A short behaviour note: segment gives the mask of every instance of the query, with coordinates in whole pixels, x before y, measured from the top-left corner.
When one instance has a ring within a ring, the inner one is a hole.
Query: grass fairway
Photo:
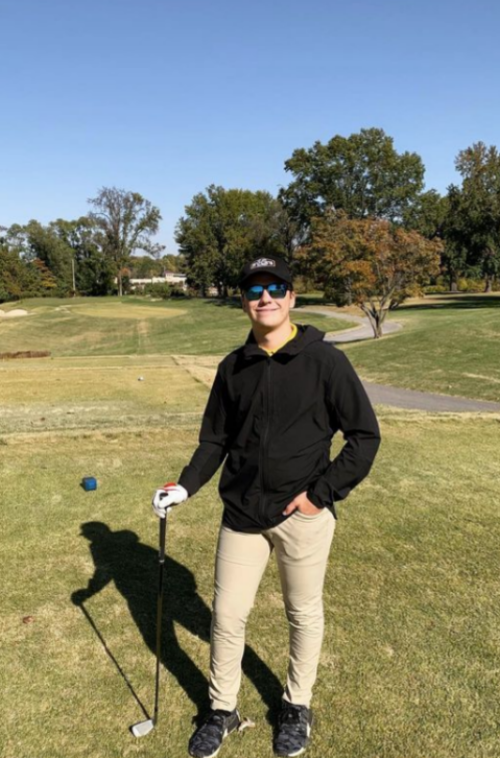
[[[362,342],[345,346],[346,351],[365,379],[392,386],[493,401],[500,401],[500,293],[489,295],[430,296],[416,304],[400,307],[391,314],[390,318],[403,324],[403,330],[382,340]]]
[[[248,320],[235,304],[197,300],[157,302],[141,298],[77,298],[32,300],[1,306],[6,311],[23,306],[31,315],[16,319],[0,319],[0,352],[13,352],[21,350],[50,350],[54,356],[128,356],[177,355],[222,356],[243,342],[248,332]],[[483,400],[500,401],[500,294],[488,295],[429,296],[423,301],[400,308],[389,316],[403,324],[403,331],[379,340],[369,340],[342,346],[363,378],[382,384]],[[298,310],[293,317],[299,323],[308,323],[330,332],[346,329],[356,324]]]
[[[3,519],[2,649],[4,708],[0,738],[3,758],[119,758],[131,756],[182,758],[192,729],[191,719],[206,702],[214,548],[220,515],[216,477],[197,497],[176,511],[169,521],[160,724],[143,741],[131,737],[127,726],[144,718],[139,702],[151,712],[154,686],[154,645],[157,578],[157,524],[148,502],[158,483],[176,477],[195,447],[200,419],[216,357],[140,355],[110,356],[106,355],[1,363],[0,473]],[[317,720],[309,755],[313,758],[497,758],[500,753],[498,684],[500,629],[500,578],[498,493],[500,481],[499,415],[443,416],[380,409],[383,443],[372,474],[341,507],[325,588],[326,635],[314,700]],[[287,663],[287,633],[277,573],[271,561],[249,623],[240,705],[243,715],[254,719],[257,727],[230,738],[220,755],[271,757],[271,727],[266,716],[278,703]],[[89,617],[71,601],[71,593],[90,585],[93,594],[85,604]],[[85,493],[78,484],[87,474],[98,477],[96,492]],[[221,311],[213,306],[214,321]]]
[[[15,319],[0,319],[0,352],[9,352],[31,350],[49,350],[55,356],[178,354],[216,355],[228,352],[243,343],[249,330],[248,319],[235,302],[227,303],[211,300],[152,301],[145,298],[109,298],[35,299],[2,306],[5,311],[21,307],[28,311],[28,316]],[[345,329],[350,324],[314,314],[305,313],[296,319],[300,323],[312,324],[325,331]]]

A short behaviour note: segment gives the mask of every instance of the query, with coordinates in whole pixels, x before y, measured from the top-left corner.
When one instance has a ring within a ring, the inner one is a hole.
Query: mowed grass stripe
[[[175,397],[181,394],[183,383],[190,380],[190,374],[172,358],[166,357],[160,362],[150,365],[142,363],[137,366],[129,366],[126,362],[119,366],[106,366],[100,362],[85,366],[69,366],[59,359],[44,363],[35,359],[27,361],[10,361],[0,367],[0,376],[2,380],[1,401],[8,403],[31,402],[48,398],[54,402],[62,400],[106,399],[110,397],[131,396],[141,403],[156,402],[161,403],[171,396]]]
[[[200,417],[206,403],[206,385],[172,358],[166,357],[160,365],[156,363],[131,367],[126,364],[118,370],[114,367],[94,365],[91,371],[81,367],[76,371],[58,358],[45,365],[37,372],[36,362],[12,361],[0,372],[2,412],[0,416],[0,434],[21,433],[73,428],[96,429],[117,426],[121,428],[142,425],[162,426],[166,424],[172,413],[187,413]]]

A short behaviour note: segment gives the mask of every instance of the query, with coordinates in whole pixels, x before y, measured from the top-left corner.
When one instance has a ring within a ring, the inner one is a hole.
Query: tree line
[[[267,192],[225,188],[213,185],[194,196],[177,225],[175,235],[180,255],[165,255],[165,248],[154,241],[161,221],[160,210],[138,193],[104,187],[89,202],[89,213],[73,221],[59,219],[46,225],[36,221],[0,229],[0,302],[24,297],[78,294],[87,295],[122,294],[131,275],[142,277],[160,274],[165,268],[185,271],[193,293],[226,296],[237,286],[238,272],[245,261],[257,255],[278,254],[286,258],[305,281],[324,290],[337,304],[359,303],[376,326],[388,309],[396,307],[407,295],[440,276],[445,278],[449,290],[456,289],[461,276],[481,280],[487,292],[497,285],[500,272],[500,156],[496,147],[477,142],[459,153],[454,163],[461,177],[461,185],[451,184],[445,196],[424,187],[425,164],[417,153],[397,152],[392,138],[381,129],[370,128],[346,137],[335,135],[330,141],[295,150],[284,166],[291,182],[274,196]]]
[[[165,267],[176,267],[176,256],[162,256],[165,247],[154,242],[161,218],[160,210],[138,193],[112,188],[102,188],[95,198],[89,199],[90,213],[75,220],[58,219],[45,225],[33,219],[26,225],[13,224],[9,227],[0,227],[0,301],[51,295],[63,297],[78,294],[90,296],[105,295],[115,291],[119,294],[123,294],[123,280],[132,272],[127,268],[132,262],[137,276],[159,275]],[[142,257],[134,256],[136,252],[144,252]]]

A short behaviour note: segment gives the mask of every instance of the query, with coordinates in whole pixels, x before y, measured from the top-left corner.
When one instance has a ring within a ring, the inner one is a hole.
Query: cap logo
[[[277,262],[272,259],[264,258],[259,258],[259,259],[255,261],[250,265],[250,269],[260,268],[263,267],[276,267],[276,263]]]

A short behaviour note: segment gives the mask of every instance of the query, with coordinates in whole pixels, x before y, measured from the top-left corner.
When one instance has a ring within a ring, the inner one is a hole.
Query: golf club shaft
[[[160,663],[161,659],[162,616],[163,600],[163,585],[165,557],[166,531],[167,513],[165,517],[159,519],[159,575],[158,588],[157,611],[156,636],[156,672],[155,693],[154,716],[154,722],[156,725],[158,718],[159,694]]]

